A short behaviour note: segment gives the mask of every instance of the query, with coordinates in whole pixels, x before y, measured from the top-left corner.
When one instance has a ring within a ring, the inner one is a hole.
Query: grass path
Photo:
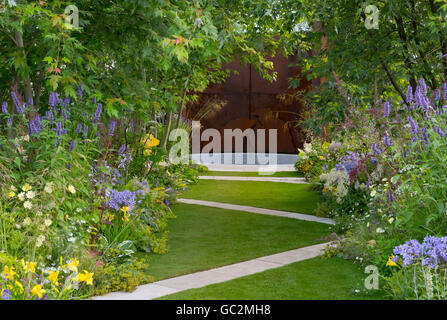
[[[319,194],[311,190],[309,185],[305,184],[295,184],[272,182],[242,181],[201,180],[199,184],[190,186],[189,191],[181,195],[182,198],[186,198],[252,206],[262,208],[280,210],[308,214],[312,214],[318,202],[322,200]]]
[[[159,298],[163,300],[287,300],[305,300],[309,299],[316,300],[349,300],[384,299],[383,291],[375,291],[367,292],[363,289],[358,293],[354,293],[354,288],[363,288],[364,274],[360,268],[349,261],[338,258],[326,259],[319,257],[298,262],[282,267],[265,271],[260,273],[196,289],[188,290]]]
[[[170,249],[168,253],[164,255],[151,254],[148,273],[158,280],[209,269],[306,246],[322,242],[320,237],[329,234],[329,226],[318,223],[265,215],[185,204],[179,204],[172,207],[178,218],[169,221],[168,229],[170,233],[168,242]]]

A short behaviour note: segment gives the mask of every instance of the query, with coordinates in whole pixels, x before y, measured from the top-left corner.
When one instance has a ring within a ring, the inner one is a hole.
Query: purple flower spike
[[[376,144],[374,143],[372,146],[372,151],[375,152],[373,153],[378,155],[381,154],[381,150],[379,149],[378,148]]]
[[[384,108],[384,113],[383,117],[386,118],[389,116],[390,112],[390,103],[388,100],[386,103],[385,101]]]
[[[118,154],[121,155],[123,154],[126,149],[126,145],[122,145],[118,151]]]
[[[34,104],[33,99],[31,96],[28,101],[28,105],[31,106],[35,105]]]
[[[14,103],[16,107],[17,113],[22,114],[23,112],[22,106],[15,92],[11,92],[11,96]]]
[[[387,132],[384,139],[384,144],[388,147],[390,147],[392,144],[391,139],[390,141],[389,135]]]
[[[445,100],[447,100],[447,83],[444,83],[443,85],[443,89],[444,93],[443,98]]]
[[[8,113],[8,106],[6,102],[3,102],[2,107],[2,112],[4,113]]]
[[[98,103],[96,112],[95,113],[94,119],[94,123],[97,123],[99,121],[102,111],[102,104],[100,103]]]
[[[408,116],[408,120],[410,124],[411,128],[411,131],[413,135],[417,135],[419,132],[419,128],[415,120],[410,116]]]
[[[8,127],[12,127],[12,121],[9,117],[7,120],[7,123]]]
[[[76,134],[79,134],[81,132],[82,128],[82,125],[83,124],[79,123],[78,122],[76,130]]]
[[[56,133],[59,138],[62,134],[62,124],[59,120],[59,122],[57,122]]]
[[[111,136],[113,136],[115,129],[116,125],[116,121],[114,120],[113,119],[110,125],[109,134]]]
[[[410,104],[411,104],[411,103],[413,100],[413,90],[411,86],[408,86],[406,98],[407,103]]]
[[[88,132],[88,126],[86,125],[85,124],[83,132],[84,138],[87,138]]]
[[[425,96],[427,93],[427,87],[425,83],[424,79],[420,79],[419,84],[421,90],[421,94]]]
[[[79,97],[82,97],[83,93],[82,92],[82,82],[79,83],[79,84],[77,93]]]
[[[70,144],[69,151],[70,152],[72,152],[75,146],[75,140],[72,140]]]
[[[97,99],[95,95],[92,100],[93,104],[96,104],[97,103]]]

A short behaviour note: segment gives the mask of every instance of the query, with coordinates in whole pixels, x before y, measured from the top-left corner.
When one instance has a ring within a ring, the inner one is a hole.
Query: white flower
[[[52,220],[50,219],[45,219],[44,224],[47,228],[48,227],[52,224]]]
[[[385,231],[385,230],[379,227],[379,228],[376,229],[376,233],[384,233]]]
[[[367,225],[368,229],[370,227],[370,223],[368,221]]]
[[[83,210],[81,208],[77,208],[76,211],[78,213],[79,213]]]
[[[22,192],[18,194],[18,197],[20,201],[24,201],[25,199],[25,194],[26,193]]]
[[[12,191],[16,192],[17,190],[17,188],[15,186],[11,185],[10,188]]]
[[[46,238],[45,237],[44,235],[40,235],[37,239],[36,243],[36,247],[41,247]]]
[[[25,226],[27,226],[31,224],[31,219],[28,217],[24,219],[23,224]]]
[[[44,188],[44,190],[46,193],[51,194],[53,191],[53,187],[54,189],[53,183],[49,182],[51,183],[47,183]]]
[[[376,191],[374,189],[372,192],[371,190],[370,196],[373,197],[376,195]]]
[[[69,185],[68,189],[67,189],[70,193],[75,194],[76,192],[76,190],[74,186],[73,185]]]
[[[28,191],[26,194],[26,198],[29,199],[33,199],[35,196],[35,192],[33,191]]]
[[[29,201],[25,201],[24,204],[24,208],[29,209],[33,208],[32,207],[32,203]]]
[[[303,148],[305,153],[310,153],[312,150],[312,143],[304,143],[304,144]]]
[[[391,225],[393,223],[395,219],[393,217],[389,219],[388,221]]]

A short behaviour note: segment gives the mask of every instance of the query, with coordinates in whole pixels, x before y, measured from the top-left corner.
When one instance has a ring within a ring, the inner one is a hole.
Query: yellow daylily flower
[[[14,277],[16,273],[14,270],[16,269],[12,266],[10,269],[7,265],[6,267],[5,265],[4,270],[2,273],[3,278],[10,280],[14,280]]]
[[[33,273],[35,272],[35,268],[37,263],[35,262],[26,262],[22,259],[21,261],[25,272],[27,273],[29,272]]]
[[[16,286],[20,289],[20,293],[22,293],[24,291],[24,287],[23,286],[19,281],[15,281]]]
[[[386,266],[391,266],[391,267],[395,266],[399,266],[392,260],[394,259],[394,255],[393,255],[391,256],[390,256],[387,262]]]
[[[37,295],[39,298],[40,299],[41,299],[43,295],[44,295],[46,291],[43,289],[41,285],[37,285],[32,288],[31,292],[33,295]]]
[[[120,209],[120,210],[126,214],[129,212],[130,208],[127,206],[125,206]]]
[[[53,285],[57,285],[58,283],[59,270],[57,271],[49,271],[49,274],[48,279]]]
[[[79,282],[84,282],[88,285],[93,285],[93,277],[94,273],[89,273],[88,271],[84,270],[83,273],[78,274],[77,278]]]
[[[65,266],[64,267],[64,268],[67,267],[72,271],[77,272],[77,267],[79,264],[79,260],[75,259],[73,259]]]

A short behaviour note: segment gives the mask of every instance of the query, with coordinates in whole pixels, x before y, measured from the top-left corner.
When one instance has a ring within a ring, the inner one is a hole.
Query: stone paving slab
[[[237,181],[251,181],[274,182],[289,183],[300,184],[306,184],[308,183],[305,178],[297,177],[249,177],[229,176],[199,176],[199,179],[204,180],[214,180]]]
[[[209,171],[224,171],[247,172],[258,172],[263,175],[267,175],[272,174],[275,172],[286,172],[297,171],[293,164],[281,165],[272,166],[252,165],[236,165],[232,164],[228,165],[222,164],[205,164]]]
[[[133,293],[119,292],[111,293],[104,296],[93,297],[92,300],[149,300],[185,290],[203,287],[208,285],[227,281],[267,270],[284,266],[288,264],[312,258],[321,255],[321,250],[330,243],[323,243],[315,245],[288,251],[242,262],[209,270],[163,280],[150,284],[139,286]]]
[[[313,216],[304,214],[285,211],[276,210],[260,208],[248,206],[230,204],[226,203],[217,202],[200,200],[179,198],[181,199],[176,200],[181,203],[213,207],[231,210],[239,211],[243,211],[253,213],[269,215],[291,218],[299,220],[311,221],[321,223],[330,224],[332,225],[336,223],[332,219]]]

